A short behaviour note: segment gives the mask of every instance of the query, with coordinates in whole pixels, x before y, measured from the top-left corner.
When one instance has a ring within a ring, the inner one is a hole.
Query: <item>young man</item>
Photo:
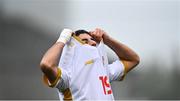
[[[60,99],[69,100],[112,100],[114,99],[111,88],[110,82],[117,80],[122,80],[125,74],[129,72],[132,69],[138,64],[140,60],[138,55],[131,49],[125,45],[117,41],[110,37],[107,33],[97,27],[94,31],[88,32],[84,30],[79,30],[74,33],[73,31],[68,29],[64,29],[61,33],[59,38],[55,44],[49,49],[43,57],[40,66],[45,76],[45,79],[48,83],[50,87],[54,87],[58,88]],[[71,64],[67,66],[66,65],[62,65],[61,64],[59,68],[59,62],[63,62],[60,60],[62,53],[65,46],[69,41],[69,40],[74,41],[77,44],[74,49],[73,55],[71,57],[73,60]],[[104,63],[104,59],[105,55],[101,54],[102,53],[100,46],[103,42],[115,52],[119,58],[119,59],[112,63],[113,64],[108,64]],[[74,38],[72,40],[72,33]],[[78,44],[77,39],[79,42]]]

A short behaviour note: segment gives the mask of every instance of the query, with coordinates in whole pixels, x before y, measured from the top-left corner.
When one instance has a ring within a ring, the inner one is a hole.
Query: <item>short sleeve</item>
[[[56,88],[60,89],[58,90],[61,91],[63,92],[65,89],[69,88],[70,78],[69,72],[66,71],[66,69],[61,68],[62,72],[61,79],[59,79],[59,82],[57,82]]]
[[[50,83],[48,79],[44,74],[44,80],[45,84],[46,84],[50,87],[54,88],[58,88],[60,91],[64,91],[65,89],[69,87],[69,77],[67,72],[62,68],[58,68],[58,72],[56,80],[52,83]]]
[[[123,63],[121,62],[123,61],[117,60],[111,64],[108,65],[108,72],[110,80],[110,83],[112,81],[119,80],[120,81],[124,78],[125,74],[125,67]]]

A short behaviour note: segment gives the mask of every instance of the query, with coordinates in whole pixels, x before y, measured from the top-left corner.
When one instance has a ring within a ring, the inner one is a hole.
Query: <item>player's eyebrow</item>
[[[96,40],[93,38],[89,38],[94,41]]]
[[[88,41],[88,39],[82,39],[82,41]]]

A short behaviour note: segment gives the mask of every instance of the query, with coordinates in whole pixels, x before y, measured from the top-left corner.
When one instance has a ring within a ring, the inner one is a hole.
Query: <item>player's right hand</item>
[[[65,44],[69,41],[72,35],[73,31],[70,29],[63,29],[57,41],[57,42],[61,42]]]

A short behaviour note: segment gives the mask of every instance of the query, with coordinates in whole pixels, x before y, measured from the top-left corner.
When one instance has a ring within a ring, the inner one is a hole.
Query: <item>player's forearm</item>
[[[103,37],[104,43],[109,47],[117,54],[120,59],[128,61],[132,61],[139,62],[139,56],[131,49],[125,45],[117,41],[105,34]]]
[[[58,64],[62,51],[65,44],[60,42],[55,43],[47,52],[46,52],[41,61],[41,67],[46,66],[48,68],[52,68],[58,66]]]
[[[58,65],[59,60],[62,52],[63,48],[65,45],[70,39],[73,32],[72,30],[68,29],[63,29],[63,30],[60,35],[58,39],[54,45],[49,49],[43,57],[40,65],[42,70],[43,69],[45,68],[45,70],[50,68],[57,67]]]

